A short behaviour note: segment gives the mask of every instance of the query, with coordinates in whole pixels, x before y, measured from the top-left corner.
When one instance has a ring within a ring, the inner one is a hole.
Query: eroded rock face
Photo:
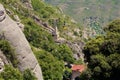
[[[0,32],[3,32],[6,40],[8,40],[11,45],[12,45],[15,50],[16,55],[17,53],[17,58],[19,62],[18,67],[20,70],[20,71],[24,71],[24,70],[28,69],[32,70],[33,73],[35,73],[35,75],[38,79],[39,80],[43,80],[41,69],[36,58],[33,53],[30,46],[23,33],[16,23],[16,22],[11,19],[7,14],[4,15],[6,15],[5,19],[1,22],[0,23]],[[1,4],[0,5],[0,10],[6,11],[5,10]]]
[[[24,25],[22,24],[20,19],[18,15],[14,15],[14,18],[19,28],[23,31],[24,31]]]
[[[1,58],[0,59],[0,71],[1,73],[4,69],[4,64]]]
[[[84,47],[84,43],[82,42],[77,42],[71,43],[73,42],[67,42],[68,46],[74,51],[73,57],[77,60],[82,59],[80,60],[84,61],[84,55],[82,51],[83,47]]]
[[[11,65],[11,63],[6,57],[0,49],[0,73],[4,71],[5,64],[6,65]]]
[[[8,60],[1,50],[0,51],[0,58],[2,62],[6,65],[8,65],[12,63],[9,61]]]
[[[6,15],[5,11],[2,5],[0,5],[0,22],[1,22],[5,19]]]
[[[1,73],[4,69],[4,63],[0,57],[0,71]]]
[[[33,11],[33,8],[31,4],[31,0],[21,0],[21,2],[25,4],[25,5],[28,9],[32,9]]]

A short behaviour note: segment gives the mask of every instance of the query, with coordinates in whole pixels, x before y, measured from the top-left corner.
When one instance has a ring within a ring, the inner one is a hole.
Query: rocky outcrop
[[[0,71],[1,73],[4,69],[4,63],[0,57]]]
[[[73,57],[77,60],[82,59],[80,60],[84,61],[84,54],[82,50],[83,50],[85,44],[83,43],[85,42],[80,41],[72,42],[67,40],[63,38],[58,38],[56,41],[56,43],[60,44],[64,44],[65,43],[66,44],[72,49],[73,53]]]
[[[14,15],[14,18],[18,26],[18,28],[19,26],[21,30],[24,31],[24,26],[21,22],[20,17],[19,19],[18,15]]]
[[[0,49],[0,58],[2,62],[6,65],[11,64],[10,62],[6,57]]]
[[[54,28],[47,23],[43,22],[39,17],[33,14],[31,15],[32,17],[35,22],[36,23],[40,26],[44,28],[46,30],[51,34],[52,34],[53,37],[55,41],[58,41],[64,38],[60,38],[59,33],[57,26],[54,26]]]
[[[4,64],[8,64],[7,58],[5,56],[0,49],[0,74],[4,69]]]
[[[22,3],[25,3],[23,4],[27,7],[25,8],[32,9],[33,9],[31,2],[31,0],[21,0]]]
[[[74,52],[73,57],[77,60],[82,59],[80,60],[84,61],[84,55],[82,51],[84,46],[84,43],[82,42],[67,42],[68,45],[73,51]]]
[[[0,5],[0,12],[1,10],[4,11],[4,14],[2,16],[6,17],[2,19],[1,15],[0,17],[2,20],[0,23],[0,32],[3,32],[4,34],[5,39],[8,40],[8,41],[10,44],[15,50],[15,52],[17,56],[18,62],[19,60],[18,67],[20,71],[24,71],[24,70],[28,69],[32,70],[33,73],[35,73],[35,75],[38,79],[39,80],[43,80],[41,69],[36,58],[33,53],[30,46],[23,33],[18,26],[15,21],[14,21],[5,13],[5,10],[1,4]]]

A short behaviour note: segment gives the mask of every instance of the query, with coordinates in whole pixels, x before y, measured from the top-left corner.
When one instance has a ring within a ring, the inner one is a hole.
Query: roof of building
[[[83,72],[85,69],[86,68],[85,65],[73,65],[71,69],[73,70],[71,71],[76,71]]]

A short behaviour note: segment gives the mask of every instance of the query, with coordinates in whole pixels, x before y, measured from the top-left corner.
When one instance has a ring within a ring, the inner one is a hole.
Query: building
[[[72,65],[71,70],[72,68],[72,73],[71,80],[75,80],[76,77],[80,76],[80,75],[84,70],[85,72],[86,66],[84,65]]]

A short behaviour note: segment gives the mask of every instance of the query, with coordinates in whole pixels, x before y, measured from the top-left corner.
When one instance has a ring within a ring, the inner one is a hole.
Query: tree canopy
[[[92,80],[118,80],[120,79],[119,74],[120,76],[120,20],[116,20],[112,22],[104,29],[106,32],[106,34],[102,36],[99,36],[87,42],[86,46],[84,47],[84,51],[86,59],[86,60],[88,63],[88,71],[86,72],[87,74],[89,70],[89,74],[86,75],[87,79]],[[91,77],[88,77],[89,76]]]

